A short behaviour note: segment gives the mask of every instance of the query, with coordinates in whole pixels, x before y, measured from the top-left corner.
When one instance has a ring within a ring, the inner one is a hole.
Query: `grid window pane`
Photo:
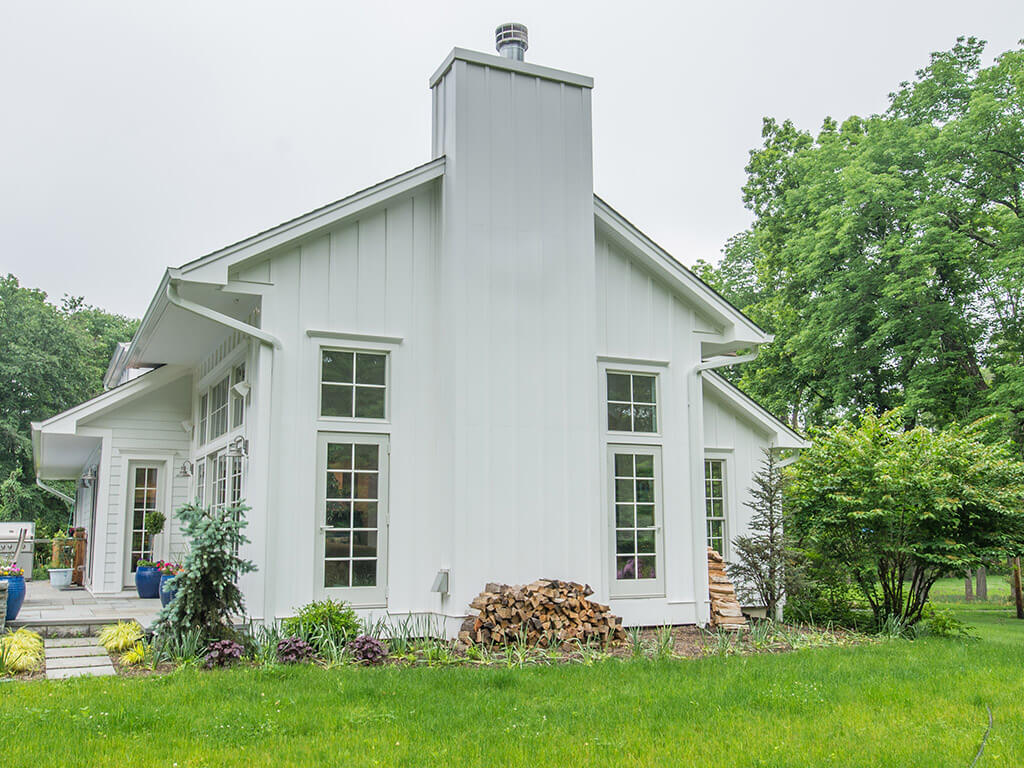
[[[380,460],[380,446],[375,443],[327,443],[326,492],[324,560],[325,587],[367,587],[376,585],[379,548],[378,503]]]
[[[156,468],[136,467],[133,476],[132,510],[130,514],[132,525],[130,533],[131,547],[129,559],[131,572],[136,571],[139,560],[151,560],[153,556],[152,551],[152,543],[146,529],[146,522],[148,515],[157,509],[158,472]]]
[[[705,501],[707,525],[707,546],[713,549],[721,555],[725,556],[726,537],[725,530],[725,513],[726,509],[724,491],[725,486],[724,475],[724,467],[725,461],[721,459],[706,459],[704,463],[705,469]]]
[[[333,417],[377,419],[386,419],[386,408],[387,354],[335,350],[323,350],[321,354],[321,416]]]
[[[657,535],[656,512],[658,501],[656,494],[654,454],[640,453],[618,453],[613,456],[615,475],[615,564],[616,580],[631,581],[657,578]]]
[[[608,431],[653,433],[657,431],[657,398],[656,376],[650,375],[607,372],[607,391]]]
[[[228,428],[228,399],[230,384],[230,376],[227,376],[210,389],[210,407],[208,440],[212,440],[226,433]]]

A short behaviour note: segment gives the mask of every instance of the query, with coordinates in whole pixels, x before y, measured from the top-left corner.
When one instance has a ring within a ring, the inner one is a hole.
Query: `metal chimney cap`
[[[516,23],[506,23],[498,26],[495,31],[495,39],[496,49],[502,57],[520,61],[524,60],[525,52],[528,48],[528,30],[524,24]]]

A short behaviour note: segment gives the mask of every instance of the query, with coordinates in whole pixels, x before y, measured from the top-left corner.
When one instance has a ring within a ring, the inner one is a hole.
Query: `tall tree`
[[[950,51],[933,54],[930,64],[891,94],[887,112],[866,118],[850,117],[841,124],[827,117],[817,136],[798,129],[789,121],[764,120],[762,146],[751,153],[744,199],[757,216],[751,231],[729,241],[722,264],[701,274],[776,336],[776,342],[744,370],[741,386],[768,406],[808,423],[827,423],[870,406],[881,412],[899,406],[910,424],[942,425],[997,412],[1018,444],[1024,444],[1024,126],[1024,49],[1005,52],[989,68],[981,65],[983,42],[961,38]]]
[[[20,483],[20,490],[8,485],[4,496],[3,515],[36,521],[48,529],[67,522],[65,506],[35,488],[31,446],[31,422],[47,418],[101,392],[103,375],[116,343],[130,339],[137,325],[137,321],[89,306],[80,298],[65,298],[59,307],[48,302],[45,292],[22,287],[12,274],[0,278],[0,480]]]

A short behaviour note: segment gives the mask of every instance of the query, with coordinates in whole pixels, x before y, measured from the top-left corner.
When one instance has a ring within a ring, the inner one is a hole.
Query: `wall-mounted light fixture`
[[[193,462],[189,460],[185,460],[182,464],[178,473],[177,472],[177,477],[185,478],[189,478],[193,476],[194,468]]]
[[[228,447],[227,456],[244,458],[248,456],[248,440],[242,436],[240,434],[230,442]]]
[[[97,468],[95,465],[91,467],[82,475],[81,479],[85,487],[91,487],[97,478]]]
[[[180,423],[182,429],[187,435],[191,436],[193,425],[192,421],[188,420],[182,420]]]
[[[249,384],[245,381],[241,381],[233,385],[232,390],[241,397],[244,398],[247,396],[251,388]]]

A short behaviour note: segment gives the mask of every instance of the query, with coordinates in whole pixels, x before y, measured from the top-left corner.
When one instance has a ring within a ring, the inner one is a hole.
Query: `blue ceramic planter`
[[[0,580],[8,581],[8,588],[6,614],[6,622],[10,622],[16,619],[24,601],[26,593],[26,588],[25,581],[23,576],[0,576]]]
[[[159,568],[148,566],[144,566],[136,568],[135,579],[137,591],[140,598],[151,599],[159,598],[161,574]]]
[[[177,590],[173,587],[168,587],[168,582],[175,578],[175,575],[167,574],[163,574],[160,579],[159,586],[159,594],[162,606],[165,607],[173,600]]]

